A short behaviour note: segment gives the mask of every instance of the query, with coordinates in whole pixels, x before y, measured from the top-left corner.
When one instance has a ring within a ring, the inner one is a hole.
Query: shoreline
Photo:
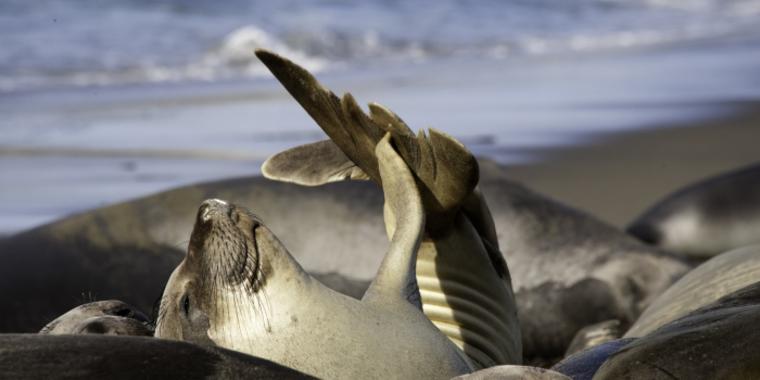
[[[541,193],[593,215],[622,228],[660,199],[685,185],[728,171],[760,161],[760,99],[729,103],[736,106],[737,112],[711,120],[684,124],[678,123],[634,130],[618,131],[613,134],[600,134],[579,145],[536,149],[537,160],[529,163],[503,165],[511,178]]]

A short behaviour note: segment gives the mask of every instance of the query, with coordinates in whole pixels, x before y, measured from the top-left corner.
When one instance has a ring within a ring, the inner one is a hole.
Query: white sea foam
[[[466,4],[456,0],[442,0],[430,3],[408,2],[389,3],[382,1],[327,3],[316,0],[305,0],[295,4],[255,0],[215,3],[189,1],[178,7],[133,0],[106,3],[97,7],[81,7],[73,0],[42,0],[31,2],[9,0],[0,4],[0,92],[66,86],[105,86],[113,84],[154,82],[209,81],[266,75],[265,71],[252,54],[254,47],[265,47],[289,56],[313,71],[342,69],[354,65],[380,64],[471,57],[501,60],[520,55],[580,53],[612,49],[625,49],[679,43],[734,34],[757,33],[760,28],[760,0],[586,0],[549,2],[510,1]]]

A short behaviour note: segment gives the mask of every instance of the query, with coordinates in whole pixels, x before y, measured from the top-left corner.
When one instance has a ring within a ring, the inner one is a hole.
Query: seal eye
[[[184,295],[182,300],[181,303],[183,311],[185,315],[185,316],[189,316],[190,304],[190,300],[188,294]]]

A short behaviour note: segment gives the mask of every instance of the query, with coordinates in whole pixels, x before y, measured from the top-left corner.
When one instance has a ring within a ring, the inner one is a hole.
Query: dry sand
[[[537,191],[597,216],[618,226],[624,226],[659,199],[682,186],[709,176],[752,163],[760,162],[760,100],[734,103],[738,111],[733,115],[699,124],[670,126],[597,137],[590,144],[542,151],[540,162],[523,165],[512,165],[507,168],[510,176]]]

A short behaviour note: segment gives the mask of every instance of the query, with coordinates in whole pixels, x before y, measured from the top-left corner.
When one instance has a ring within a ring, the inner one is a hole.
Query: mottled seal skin
[[[670,287],[647,308],[625,334],[625,337],[636,337],[648,334],[660,327],[697,309],[716,301],[722,297],[756,282],[760,279],[760,244],[733,250],[719,255],[705,262],[684,276]]]
[[[275,361],[321,378],[340,379],[373,378],[449,378],[473,370],[467,356],[431,323],[422,312],[415,274],[416,258],[425,224],[421,200],[413,177],[386,137],[377,147],[385,199],[385,213],[390,245],[375,278],[361,300],[352,299],[326,287],[305,272],[267,226],[247,210],[220,200],[206,200],[199,210],[186,257],[169,278],[162,300],[156,328],[156,337],[218,345]]]
[[[58,335],[69,334],[93,334],[116,335],[153,336],[153,329],[150,319],[143,313],[132,306],[117,300],[106,300],[81,305],[69,311],[47,324],[41,329],[40,334]]]
[[[619,320],[624,331],[653,300],[691,268],[691,264],[658,249],[646,245],[617,229],[589,215],[549,199],[509,180],[505,172],[488,163],[481,165],[482,178],[480,185],[492,210],[501,249],[512,270],[512,276],[523,337],[523,350],[526,363],[548,365],[561,359],[577,331],[589,325],[613,319]]]
[[[464,375],[453,378],[452,380],[572,380],[572,379],[558,372],[543,368],[526,366],[512,365],[501,365],[480,370],[467,375]]]
[[[627,229],[629,233],[650,244],[675,252],[689,256],[704,258],[735,248],[760,242],[760,164],[755,164],[731,172],[718,175],[687,186],[662,199],[631,223]]]
[[[0,242],[0,302],[10,311],[0,315],[0,331],[36,331],[41,325],[80,303],[77,296],[89,291],[99,298],[126,299],[145,311],[151,308],[172,270],[182,259],[197,205],[206,198],[221,198],[237,204],[253,206],[308,272],[343,276],[360,288],[371,279],[383,256],[386,242],[382,216],[382,194],[373,183],[348,181],[310,188],[258,178],[241,178],[186,187],[76,215],[5,239]],[[540,195],[509,179],[508,174],[493,162],[481,160],[479,187],[493,216],[499,248],[512,269],[512,283],[521,324],[523,354],[527,362],[547,357],[547,362],[561,358],[576,332],[585,326],[611,319],[620,320],[623,328],[631,324],[651,301],[692,266],[681,260],[650,246],[591,216]]]
[[[628,344],[634,341],[636,338],[628,338],[624,339],[618,339],[605,342],[575,353],[563,359],[563,360],[551,367],[552,370],[563,374],[575,380],[591,380],[598,370],[609,357]]]
[[[29,334],[0,334],[0,374],[7,379],[218,379],[314,379],[307,375],[272,362],[221,348],[195,345],[190,343],[142,337],[91,335],[62,335],[58,336]]]
[[[288,59],[271,52],[259,49],[255,53],[286,89],[331,139],[290,148],[267,159],[262,165],[262,173],[268,178],[310,186],[315,186],[336,181],[369,179],[382,186],[378,173],[379,162],[375,154],[375,145],[384,135],[388,135],[395,149],[413,174],[420,194],[426,221],[423,239],[416,259],[416,281],[419,288],[423,312],[450,340],[466,353],[476,367],[483,368],[506,364],[522,363],[521,335],[509,270],[501,253],[489,207],[476,187],[479,175],[478,161],[465,146],[454,138],[434,129],[422,130],[416,133],[393,111],[377,103],[370,103],[367,115],[349,93],[339,97],[325,87],[309,72]]]
[[[569,346],[565,354],[566,357],[595,346],[611,341],[615,340],[621,337],[623,333],[620,328],[620,321],[616,320],[609,320],[586,327],[578,331]]]
[[[756,350],[760,343],[760,333],[757,327],[760,322],[760,283],[755,283],[730,294],[681,318],[667,324],[647,335],[637,339],[617,351],[599,369],[593,379],[753,379],[760,378],[760,350]]]

